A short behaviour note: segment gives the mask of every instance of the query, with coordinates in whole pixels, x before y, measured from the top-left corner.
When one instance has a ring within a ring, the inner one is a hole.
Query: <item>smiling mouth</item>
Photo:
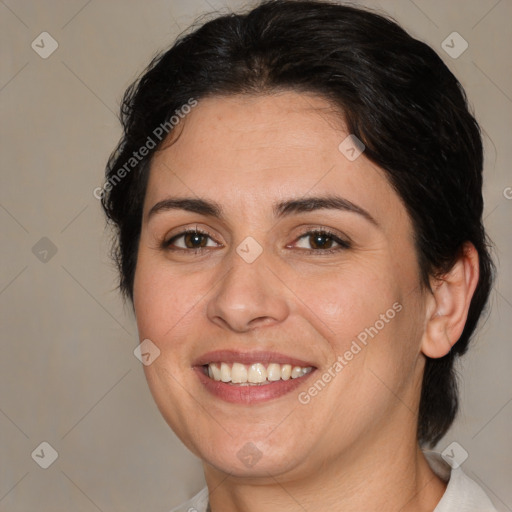
[[[204,374],[214,381],[239,386],[259,386],[271,384],[272,382],[285,381],[302,377],[308,374],[313,370],[312,366],[305,367],[288,364],[271,363],[267,364],[260,363],[246,364],[236,362],[230,363],[224,362],[208,363],[202,366]]]

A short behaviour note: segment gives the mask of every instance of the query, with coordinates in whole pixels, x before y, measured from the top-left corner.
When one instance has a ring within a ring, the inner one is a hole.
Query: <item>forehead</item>
[[[341,194],[348,199],[373,209],[376,216],[400,210],[401,202],[385,177],[385,173],[362,155],[351,162],[339,148],[348,135],[341,116],[326,99],[310,94],[286,92],[274,95],[211,97],[200,101],[170,136],[163,148],[153,158],[146,197],[146,209],[169,194],[221,198],[227,209],[260,208],[272,201],[290,197],[331,193]]]

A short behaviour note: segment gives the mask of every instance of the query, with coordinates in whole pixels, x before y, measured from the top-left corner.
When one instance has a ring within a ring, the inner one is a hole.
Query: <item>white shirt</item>
[[[460,466],[453,470],[443,459],[440,454],[433,452],[425,452],[424,454],[433,472],[445,482],[448,482],[445,492],[433,512],[497,512],[491,501],[481,487],[464,473]],[[178,507],[171,510],[170,512],[207,512],[208,502],[208,489],[204,487],[195,497]]]

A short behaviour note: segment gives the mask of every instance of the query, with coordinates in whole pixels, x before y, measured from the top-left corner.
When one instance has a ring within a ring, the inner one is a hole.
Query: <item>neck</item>
[[[314,470],[309,468],[302,472],[304,476],[276,475],[255,479],[227,475],[205,464],[205,475],[210,494],[211,512],[236,512],[240,510],[256,512],[311,510],[318,512],[329,512],[340,509],[345,512],[394,510],[402,512],[432,512],[444,493],[446,484],[433,473],[416,442],[415,436],[408,440],[396,434],[384,444],[381,439],[369,445],[366,439],[351,446],[347,452],[325,461]]]

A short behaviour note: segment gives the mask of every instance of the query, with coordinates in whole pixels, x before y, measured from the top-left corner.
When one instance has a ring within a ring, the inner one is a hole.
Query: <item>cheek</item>
[[[173,273],[169,266],[155,258],[151,258],[142,252],[139,256],[134,282],[134,306],[140,338],[148,338],[158,344],[172,337],[186,325],[188,318],[193,316],[203,303],[201,299],[205,292],[204,280],[198,275],[191,274],[184,276]]]
[[[400,292],[395,280],[382,268],[366,266],[361,271],[354,267],[334,269],[321,275],[317,274],[302,280],[300,286],[295,289],[296,293],[304,307],[304,315],[309,309],[314,313],[306,315],[314,322],[316,327],[330,342],[336,353],[343,352],[358,335],[378,323],[377,327],[382,327],[381,315],[385,315],[385,320],[395,316],[396,311],[392,308],[400,296]]]

